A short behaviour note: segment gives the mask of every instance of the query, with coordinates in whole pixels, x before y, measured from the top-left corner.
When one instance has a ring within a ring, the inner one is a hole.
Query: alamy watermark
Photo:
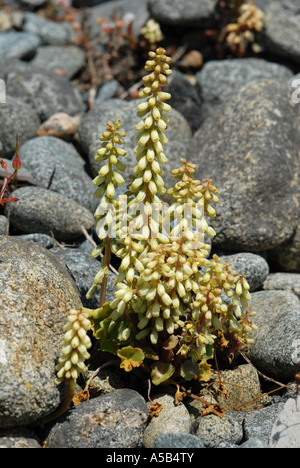
[[[299,104],[300,102],[300,79],[298,78],[293,80],[291,85],[293,89],[294,88],[295,88],[295,92],[294,90],[291,96],[291,99],[294,104]]]
[[[0,104],[5,104],[6,102],[6,85],[4,80],[0,79]]]
[[[143,238],[172,239],[180,239],[183,235],[189,243],[189,248],[194,249],[201,247],[208,226],[204,216],[204,208],[203,204],[193,204],[187,203],[183,204],[175,203],[170,207],[167,203],[162,202],[147,204],[140,203],[128,204],[127,196],[120,197],[117,210],[113,203],[101,202],[95,213],[98,220],[96,224],[96,231],[99,238],[104,239],[105,237],[114,238],[121,237],[125,238],[129,236],[133,239],[139,240]]]

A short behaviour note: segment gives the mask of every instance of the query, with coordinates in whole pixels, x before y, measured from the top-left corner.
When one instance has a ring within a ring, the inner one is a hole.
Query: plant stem
[[[105,240],[105,255],[103,259],[103,268],[107,267],[109,269],[111,257],[111,239],[107,236]],[[108,272],[104,277],[101,286],[100,305],[98,306],[102,307],[104,305],[106,298],[106,293],[108,278]]]

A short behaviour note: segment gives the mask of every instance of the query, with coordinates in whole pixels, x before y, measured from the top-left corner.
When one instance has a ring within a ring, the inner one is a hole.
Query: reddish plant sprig
[[[7,163],[0,158],[0,162],[1,166],[5,171],[6,173],[6,177],[5,182],[0,193],[0,205],[3,206],[7,203],[11,202],[15,202],[19,200],[18,198],[9,198],[7,197],[3,198],[5,192],[11,179],[15,177],[22,164],[19,155],[18,134],[16,137],[16,151],[15,156],[12,162],[12,166],[14,170],[14,172],[10,175],[9,175],[7,167]]]

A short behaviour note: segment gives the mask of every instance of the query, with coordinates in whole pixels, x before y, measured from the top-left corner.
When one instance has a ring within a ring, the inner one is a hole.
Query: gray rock
[[[240,275],[245,275],[250,287],[250,292],[254,291],[261,287],[264,281],[269,273],[269,266],[267,262],[264,258],[259,255],[251,253],[245,252],[236,254],[224,256],[220,256],[220,261],[223,263],[231,262],[231,268],[236,271]]]
[[[143,444],[145,448],[154,448],[154,441],[163,434],[175,434],[182,433],[189,434],[191,430],[191,421],[189,413],[186,407],[182,403],[177,406],[174,403],[174,396],[167,394],[162,395],[158,395],[153,398],[153,402],[157,402],[163,405],[163,406],[157,417],[153,417],[145,430]]]
[[[280,381],[288,380],[292,380],[297,370],[300,341],[300,303],[298,298],[292,293],[285,291],[261,291],[252,293],[252,297],[249,306],[250,310],[255,311],[257,315],[253,317],[253,321],[259,329],[251,334],[251,335],[256,342],[249,347],[249,358],[256,368],[265,374]]]
[[[181,0],[166,0],[162,2],[159,0],[148,0],[148,6],[151,16],[160,23],[170,26],[182,28],[189,28],[210,27],[215,24],[215,14],[216,0],[188,0],[184,2]]]
[[[299,192],[298,169],[298,132],[293,125],[295,110],[291,104],[290,95],[285,84],[269,80],[250,83],[241,88],[238,93],[227,102],[217,107],[213,117],[209,117],[194,135],[188,152],[190,161],[198,164],[196,176],[203,180],[210,177],[218,188],[220,201],[216,206],[217,216],[212,222],[217,234],[212,244],[226,250],[256,252],[274,248],[281,244],[292,236],[298,223],[297,211]]]
[[[271,62],[261,58],[240,58],[238,59],[212,60],[204,64],[201,70],[196,73],[197,85],[199,86],[203,99],[211,104],[216,105],[228,100],[232,96],[236,94],[241,87],[253,81],[258,81],[264,79],[273,79],[279,81],[285,81],[292,77],[293,73],[290,69],[283,65]]]
[[[227,449],[235,448],[239,448],[240,447],[236,444],[231,443],[227,441],[224,441],[220,443],[216,448]]]
[[[277,263],[280,270],[287,272],[296,272],[300,273],[300,230],[299,225],[295,231],[294,235],[289,239],[278,247],[273,250],[270,254],[270,258]],[[298,220],[299,218],[299,212],[298,214]]]
[[[202,100],[196,87],[189,82],[185,77],[183,73],[175,70],[168,80],[169,83],[164,90],[171,93],[171,98],[168,102],[172,107],[180,112],[185,118],[193,131],[199,128],[203,120],[202,110],[201,106]]]
[[[18,237],[27,241],[35,243],[46,249],[51,249],[54,245],[54,240],[51,236],[44,234],[34,233],[36,234],[29,234],[19,235]]]
[[[10,221],[12,225],[23,233],[42,233],[51,235],[51,231],[57,240],[72,240],[82,236],[82,231],[80,226],[83,225],[86,230],[90,230],[94,224],[94,217],[88,210],[76,202],[67,198],[59,193],[44,188],[28,186],[17,189],[12,193],[14,197],[19,198],[19,201],[10,205]]]
[[[31,62],[34,66],[47,70],[54,72],[63,72],[68,79],[72,78],[80,71],[83,66],[85,62],[85,52],[78,47],[70,45],[71,46],[54,46],[48,45],[38,47],[36,54],[34,58]]]
[[[228,442],[234,444],[238,444],[242,441],[243,435],[243,430],[241,422],[239,421],[234,412],[227,412],[223,418],[213,414],[199,417],[196,422],[198,426],[195,435],[200,438],[204,445],[209,448],[216,448],[223,442]]]
[[[53,425],[46,439],[46,448],[136,448],[141,447],[143,435],[148,417],[148,413],[146,403],[140,394],[134,390],[126,389],[119,389],[103,395],[85,402],[71,409]]]
[[[284,290],[292,292],[300,298],[300,273],[277,272],[279,273],[270,273],[266,278],[263,284],[263,289],[268,290]]]
[[[97,5],[103,3],[104,3],[108,0],[72,0],[72,6],[76,8],[87,7],[89,7]]]
[[[23,5],[29,7],[39,7],[44,6],[47,2],[47,0],[17,0]]]
[[[61,404],[64,394],[64,390],[56,385],[55,365],[60,353],[61,343],[63,336],[63,329],[70,308],[77,308],[81,306],[79,295],[75,284],[63,264],[49,252],[41,247],[17,238],[0,236],[0,306],[0,428],[10,428],[29,424],[51,413]]]
[[[25,428],[21,427],[20,428],[4,429],[0,430],[0,449],[25,448],[41,448],[39,443],[34,434],[29,430]]]
[[[161,448],[165,449],[168,448],[178,449],[187,448],[191,449],[194,448],[206,448],[202,442],[199,438],[194,435],[185,433],[165,433],[158,436],[155,440],[153,446],[154,449]]]
[[[123,18],[128,13],[134,14],[133,23],[133,32],[135,36],[139,36],[141,28],[149,18],[149,14],[147,6],[147,0],[111,0],[105,2],[102,4],[90,7],[89,12],[90,13],[88,21],[89,32],[91,39],[99,39],[99,33],[101,29],[97,20],[100,18],[107,18],[110,22],[115,14],[117,11],[118,17]],[[125,27],[123,31],[127,31]]]
[[[98,205],[98,200],[94,197],[95,187],[91,179],[84,169],[85,162],[81,157],[72,144],[66,142],[58,138],[49,136],[33,138],[20,147],[20,156],[22,161],[22,165],[30,171],[40,187],[50,189],[63,195],[69,199],[76,201],[84,207],[93,213]]]
[[[263,46],[265,51],[272,54],[277,55],[286,59],[290,59],[296,63],[300,63],[300,53],[298,45],[294,38],[299,36],[300,32],[300,6],[298,1],[295,2],[283,1],[270,2],[265,9],[265,16],[264,20],[265,26],[260,34],[259,39],[260,44]]]
[[[273,404],[264,408],[244,413],[244,423],[243,421],[244,435],[246,441],[250,441],[254,439],[258,439],[264,444],[268,444],[270,437],[273,425],[277,417],[283,406],[283,403],[276,403],[278,404]]]
[[[66,266],[71,273],[76,283],[81,295],[81,300],[84,306],[90,308],[98,308],[100,299],[101,288],[99,287],[97,292],[94,297],[90,299],[86,299],[86,294],[94,283],[93,279],[101,268],[100,262],[84,252],[80,249],[70,248],[62,248],[56,247],[51,250]],[[115,299],[114,293],[116,289],[113,282],[116,277],[114,273],[110,272],[109,273],[106,295],[106,302]]]
[[[143,100],[135,100],[127,102],[119,99],[108,99],[102,103],[98,104],[83,117],[78,130],[79,139],[83,149],[89,159],[91,170],[94,175],[97,175],[101,164],[94,161],[94,157],[101,146],[99,138],[102,133],[106,128],[107,121],[114,121],[121,119],[121,127],[127,134],[124,140],[123,148],[127,151],[127,155],[120,160],[126,165],[126,170],[123,175],[126,184],[130,182],[129,175],[132,175],[132,170],[136,165],[136,156],[133,151],[137,143],[136,137],[137,133],[135,126],[141,120],[137,116],[136,106]],[[180,158],[187,156],[187,147],[191,138],[191,130],[185,118],[177,111],[174,109],[169,113],[170,120],[167,131],[165,133],[169,141],[164,148],[164,152],[169,160],[164,167],[164,178],[166,187],[173,186],[174,180],[171,174],[171,170],[181,165]]]
[[[61,22],[55,22],[51,20],[46,19],[41,16],[31,12],[26,12],[24,18],[23,29],[25,32],[34,34],[39,37],[43,44],[54,45],[65,45],[71,43],[74,37],[74,31],[72,27],[70,22],[65,21]]]
[[[252,438],[241,444],[239,448],[247,448],[245,449],[252,448],[270,448],[269,446],[259,439],[257,438]]]
[[[18,133],[19,139],[19,144],[20,144],[37,135],[37,132],[40,125],[40,120],[34,108],[29,104],[24,103],[21,98],[16,98],[6,95],[6,104],[0,104],[0,152],[2,158],[11,156],[15,153],[16,143],[16,136]]]
[[[96,103],[100,103],[108,99],[112,98],[116,95],[119,85],[118,81],[114,79],[107,81],[101,86],[101,87],[96,98]]]
[[[27,32],[8,32],[0,34],[0,61],[8,58],[27,59],[32,58],[40,44],[40,40],[38,36],[34,34]]]
[[[3,215],[0,215],[0,235],[6,235],[9,226],[9,222],[7,217]]]
[[[72,116],[82,113],[85,109],[80,95],[75,87],[66,77],[57,75],[50,71],[41,69],[30,64],[11,61],[4,64],[1,68],[1,75],[7,83],[7,94],[19,98],[24,102],[31,105],[36,111],[42,121],[46,120],[54,114],[58,112],[64,112]]]
[[[275,448],[289,448],[300,449],[300,433],[299,429],[300,425],[300,413],[299,409],[300,405],[300,398],[298,394],[295,398],[288,399],[278,417],[274,423],[271,434],[270,441],[270,447]]]

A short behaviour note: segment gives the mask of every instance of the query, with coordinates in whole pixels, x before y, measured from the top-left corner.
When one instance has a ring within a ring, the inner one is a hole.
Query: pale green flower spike
[[[100,305],[97,310],[83,309],[84,317],[79,335],[72,325],[78,322],[77,314],[72,315],[67,327],[62,357],[58,369],[59,378],[75,379],[84,366],[83,362],[88,344],[86,332],[89,321],[95,339],[99,340],[100,349],[120,358],[120,367],[127,372],[138,367],[141,374],[155,385],[174,379],[210,381],[210,369],[215,352],[220,352],[231,358],[236,351],[243,349],[252,341],[249,335],[255,327],[251,322],[251,317],[256,314],[247,310],[250,297],[249,286],[244,276],[240,276],[216,256],[209,258],[210,246],[206,242],[207,236],[214,237],[216,232],[208,222],[216,216],[215,204],[219,201],[217,189],[209,178],[203,183],[193,177],[197,166],[182,159],[180,168],[173,170],[174,186],[166,192],[173,200],[167,208],[161,198],[165,193],[162,165],[167,161],[164,151],[167,140],[165,133],[169,121],[168,114],[172,107],[165,102],[171,96],[162,89],[171,73],[169,65],[170,59],[163,48],[158,48],[155,52],[151,50],[145,68],[148,73],[143,79],[145,85],[139,96],[144,99],[137,107],[140,120],[136,127],[138,142],[135,151],[137,161],[127,195],[114,199],[115,189],[124,180],[114,168],[122,170],[123,166],[118,159],[126,154],[118,145],[122,144],[124,133],[119,130],[120,122],[110,123],[101,138],[103,144],[96,157],[103,164],[94,182],[98,187],[96,194],[101,200],[95,215],[98,220],[98,228],[103,245],[94,249],[93,256],[99,255],[103,248],[105,252],[102,262],[102,268],[96,276],[88,297],[94,293],[99,283],[102,287]],[[115,298],[109,302],[105,302],[106,285],[111,252],[121,259],[119,269],[114,283],[116,287]],[[114,239],[110,237],[110,227],[115,229]],[[126,213],[122,209],[127,200]]]
[[[104,163],[98,171],[98,175],[93,181],[94,185],[98,187],[94,195],[101,200],[95,213],[97,232],[99,239],[104,241],[92,251],[92,257],[96,258],[105,249],[105,255],[102,259],[102,268],[94,278],[94,283],[85,296],[89,299],[94,296],[99,285],[101,286],[100,306],[104,304],[105,300],[105,295],[111,255],[112,241],[113,234],[112,232],[114,224],[119,220],[115,215],[117,207],[117,201],[115,198],[115,191],[117,187],[125,183],[124,179],[120,173],[115,170],[115,168],[122,171],[126,170],[124,164],[119,161],[119,157],[125,157],[126,151],[118,145],[122,145],[126,133],[120,129],[121,122],[116,120],[115,124],[109,121],[106,129],[99,138],[102,142],[102,148],[98,150],[95,157],[95,161]]]
[[[85,363],[85,362],[90,356],[87,350],[91,347],[91,341],[86,332],[91,329],[91,323],[88,317],[88,313],[83,309],[75,310],[71,309],[67,324],[64,328],[65,332],[62,347],[61,357],[59,359],[59,363],[56,367],[58,380],[58,383],[62,382],[64,379],[75,382],[78,379],[79,375],[85,373],[87,369]]]

